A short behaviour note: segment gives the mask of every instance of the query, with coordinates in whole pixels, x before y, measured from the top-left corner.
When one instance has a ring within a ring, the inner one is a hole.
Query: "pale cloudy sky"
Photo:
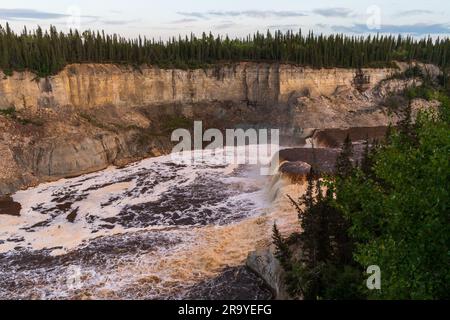
[[[166,39],[171,36],[183,35],[192,32],[200,35],[202,31],[239,36],[244,36],[258,30],[264,32],[268,29],[293,30],[303,29],[326,33],[339,32],[354,34],[366,34],[372,32],[410,34],[416,36],[432,35],[437,36],[450,36],[450,0],[340,0],[279,0],[275,1],[261,0],[228,0],[224,1],[206,0],[51,0],[0,0],[0,24],[7,22],[16,30],[22,29],[24,25],[30,28],[40,25],[46,29],[51,24],[67,32],[68,28],[104,30],[110,33],[114,32],[133,37],[139,35]]]

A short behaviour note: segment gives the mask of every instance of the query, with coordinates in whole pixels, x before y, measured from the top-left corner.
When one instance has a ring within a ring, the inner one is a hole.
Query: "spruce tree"
[[[353,156],[353,145],[349,135],[347,135],[344,141],[341,152],[340,153],[337,158],[335,167],[336,175],[341,178],[345,178],[351,175],[351,174],[353,170],[353,165],[351,160]]]
[[[367,136],[366,139],[364,143],[364,148],[361,161],[361,170],[367,177],[371,175],[372,171],[372,165],[373,165],[371,157],[371,148],[370,144],[369,139]]]
[[[416,132],[414,124],[412,117],[412,102],[413,101],[409,100],[408,104],[403,111],[402,118],[399,122],[398,125],[398,129],[400,134],[406,142],[408,142],[414,144],[418,143],[417,138]]]
[[[276,222],[273,226],[273,232],[272,236],[273,242],[276,248],[275,255],[285,270],[290,270],[291,262],[291,253],[288,245],[286,241],[282,236],[276,224]]]
[[[47,32],[38,27],[33,32],[25,29],[19,34],[14,33],[8,24],[4,28],[0,26],[0,68],[4,70],[19,70],[28,69],[44,76],[57,72],[67,64],[87,62],[107,63],[150,64],[166,67],[182,66],[196,68],[205,64],[220,62],[238,62],[243,60],[294,63],[318,68],[341,67],[345,68],[382,67],[391,67],[393,59],[407,62],[414,60],[435,64],[446,69],[450,60],[450,39],[415,39],[391,36],[383,37],[350,37],[342,35],[317,35],[310,31],[306,36],[300,29],[296,34],[289,31],[284,34],[280,32],[262,34],[258,32],[252,36],[232,39],[227,36],[223,37],[203,34],[200,39],[195,36],[172,38],[166,42],[145,39],[139,36],[135,39],[126,39],[117,34],[107,35],[103,32],[88,30],[80,33],[77,29],[66,34],[59,32],[53,25]]]

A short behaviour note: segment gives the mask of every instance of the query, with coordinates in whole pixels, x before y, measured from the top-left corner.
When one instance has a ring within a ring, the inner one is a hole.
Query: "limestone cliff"
[[[149,67],[133,68],[125,66],[100,64],[90,64],[70,65],[58,74],[51,77],[38,79],[35,75],[29,72],[15,72],[10,78],[0,74],[0,109],[14,106],[17,110],[30,109],[35,111],[40,108],[49,108],[61,106],[72,106],[78,108],[89,108],[113,105],[120,107],[127,107],[147,105],[157,105],[171,103],[194,103],[208,101],[232,101],[237,102],[246,101],[257,104],[287,103],[294,93],[308,91],[311,96],[332,95],[339,86],[352,87],[355,80],[356,70],[348,69],[327,69],[317,70],[289,65],[245,63],[230,65],[224,65],[202,70],[166,70]],[[374,86],[393,71],[389,69],[368,69],[363,71],[367,77],[370,86]]]
[[[317,70],[291,65],[259,63],[237,63],[196,70],[166,70],[148,66],[137,68],[122,65],[90,64],[69,65],[57,75],[46,78],[38,78],[30,72],[17,72],[8,77],[0,72],[0,195],[10,193],[20,188],[55,179],[77,175],[102,169],[110,165],[120,165],[145,157],[171,151],[170,134],[174,128],[183,127],[191,128],[192,120],[203,120],[205,127],[225,128],[242,127],[269,127],[281,129],[282,144],[302,144],[319,129],[359,126],[385,126],[392,120],[381,102],[387,93],[380,91],[380,82],[395,71],[388,69],[325,69]]]

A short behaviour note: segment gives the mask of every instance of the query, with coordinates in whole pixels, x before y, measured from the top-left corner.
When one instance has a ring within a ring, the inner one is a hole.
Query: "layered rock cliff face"
[[[332,95],[341,86],[352,87],[355,81],[356,70],[348,69],[329,69],[317,70],[287,65],[242,63],[233,65],[225,65],[203,70],[168,70],[146,67],[135,69],[123,66],[95,64],[69,65],[57,75],[52,77],[39,79],[33,74],[28,72],[18,73],[0,80],[0,108],[13,106],[17,109],[27,109],[50,108],[60,106],[72,106],[78,108],[89,108],[110,105],[126,107],[172,103],[194,103],[208,101],[245,101],[256,104],[287,103],[294,93],[308,91],[311,96]],[[389,69],[368,69],[362,71],[367,77],[369,87],[373,87],[393,71]]]
[[[0,82],[0,89],[2,93],[2,105],[14,105],[17,109],[50,107],[71,105],[77,108],[90,108],[111,105],[128,108],[133,106],[172,103],[192,103],[204,101],[241,101],[245,100],[257,102],[266,101],[274,102],[277,98],[278,92],[278,70],[276,65],[238,65],[218,67],[214,69],[185,71],[181,70],[165,70],[147,67],[138,69],[128,67],[112,65],[98,65],[86,64],[68,66],[59,74],[51,78],[35,80],[35,76],[30,73],[16,73]]]
[[[102,169],[112,164],[119,165],[145,157],[170,152],[171,148],[170,135],[172,129],[180,127],[190,127],[190,121],[203,120],[206,127],[224,128],[243,127],[266,127],[279,128],[287,143],[298,144],[313,136],[316,129],[338,128],[357,126],[383,126],[392,121],[382,103],[385,94],[379,82],[395,71],[388,69],[369,69],[365,70],[337,69],[316,70],[289,65],[254,63],[239,63],[230,65],[220,65],[206,70],[166,70],[149,67],[134,68],[125,66],[94,64],[70,65],[55,76],[40,79],[30,72],[16,72],[11,76],[0,75],[0,195],[13,192],[18,189],[45,181],[73,176]],[[363,87],[358,81],[363,78]]]

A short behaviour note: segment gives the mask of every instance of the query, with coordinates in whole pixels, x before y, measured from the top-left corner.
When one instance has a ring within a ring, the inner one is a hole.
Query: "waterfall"
[[[278,198],[280,190],[282,189],[285,184],[284,177],[283,179],[283,174],[278,172],[272,178],[267,190],[269,201],[272,202],[276,200]]]
[[[20,216],[0,215],[0,299],[13,296],[22,298],[37,297],[44,299],[78,298],[80,292],[92,298],[108,298],[125,299],[142,298],[153,299],[180,296],[192,286],[217,275],[223,268],[243,265],[248,253],[270,240],[270,230],[265,223],[270,207],[266,192],[269,177],[261,175],[258,165],[229,165],[217,160],[222,159],[219,152],[216,158],[211,156],[198,163],[184,164],[174,160],[170,155],[148,159],[120,168],[113,168],[79,177],[52,182],[15,193],[11,199],[21,207]],[[80,277],[84,280],[68,285],[66,280]],[[282,180],[274,175],[274,191]],[[20,285],[7,286],[12,281]]]

